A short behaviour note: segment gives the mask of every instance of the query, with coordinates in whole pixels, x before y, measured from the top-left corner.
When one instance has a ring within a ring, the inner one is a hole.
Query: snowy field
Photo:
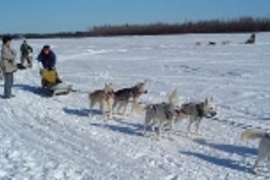
[[[50,44],[58,56],[57,68],[63,81],[72,84],[74,88],[89,92],[103,87],[105,82],[112,82],[117,89],[133,86],[137,82],[146,80],[149,93],[141,97],[140,102],[151,103],[165,101],[168,92],[177,87],[181,102],[196,101],[201,101],[208,97],[213,97],[218,106],[218,115],[212,119],[203,119],[201,129],[202,135],[193,136],[189,139],[184,136],[186,132],[187,120],[177,123],[177,134],[171,139],[165,138],[157,142],[154,137],[144,137],[140,135],[144,117],[144,113],[138,113],[133,116],[108,122],[105,126],[98,112],[92,119],[87,118],[88,110],[87,94],[77,93],[72,93],[68,95],[49,98],[41,94],[39,88],[40,84],[39,71],[37,64],[31,70],[16,72],[14,93],[17,97],[10,100],[0,99],[1,106],[0,111],[0,179],[6,180],[13,179],[64,179],[81,180],[94,179],[100,180],[115,179],[128,180],[126,179],[168,180],[225,179],[229,180],[264,179],[270,179],[270,172],[266,164],[262,164],[258,176],[252,175],[249,171],[256,157],[258,141],[241,142],[238,137],[243,130],[251,128],[270,131],[270,33],[258,33],[256,45],[246,45],[240,44],[248,38],[250,34],[194,35],[156,36],[68,39],[29,40],[37,55],[41,47],[45,44]],[[13,41],[13,45],[18,51],[21,41]],[[217,41],[217,46],[207,46],[208,41]],[[222,41],[232,40],[230,45],[222,45]],[[195,42],[203,42],[202,46],[196,46]],[[3,81],[0,85],[1,95],[3,90]]]

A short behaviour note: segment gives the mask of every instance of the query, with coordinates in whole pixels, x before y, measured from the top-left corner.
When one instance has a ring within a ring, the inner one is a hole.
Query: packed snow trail
[[[202,136],[194,136],[190,139],[185,137],[187,124],[186,120],[177,124],[177,134],[171,138],[165,137],[160,141],[156,141],[154,137],[145,137],[141,136],[144,114],[140,113],[126,118],[117,117],[113,122],[104,123],[98,111],[92,118],[88,118],[88,106],[87,94],[81,93],[72,93],[66,96],[48,97],[42,94],[39,88],[40,82],[38,67],[34,65],[33,69],[16,73],[14,91],[16,97],[10,100],[0,99],[2,106],[0,113],[0,179],[166,179],[170,180],[181,179],[269,179],[270,175],[265,166],[261,166],[260,175],[254,176],[249,171],[256,157],[257,151],[257,141],[240,142],[239,135],[244,129],[254,128],[264,130],[270,130],[270,113],[269,104],[270,100],[269,63],[270,33],[262,33],[257,35],[257,43],[253,45],[244,45],[240,43],[250,35],[244,34],[157,36],[68,39],[28,40],[35,50],[36,56],[43,44],[50,44],[58,56],[57,68],[63,81],[84,92],[95,90],[103,87],[104,83],[111,82],[115,85],[116,89],[132,86],[138,82],[146,80],[149,93],[142,96],[141,101],[145,103],[154,103],[164,101],[168,92],[175,88],[179,91],[181,101],[200,101],[212,96],[218,105],[218,116],[212,119],[203,119],[201,128]],[[207,41],[217,41],[217,46],[207,46]],[[226,40],[232,40],[231,44],[225,46],[220,43]],[[14,48],[19,49],[20,41],[13,41]],[[195,46],[196,41],[204,42],[202,46]],[[0,92],[3,87],[1,82]]]

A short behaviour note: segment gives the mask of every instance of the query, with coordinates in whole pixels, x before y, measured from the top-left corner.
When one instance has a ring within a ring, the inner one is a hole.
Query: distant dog
[[[270,135],[269,133],[252,130],[245,130],[241,135],[241,139],[243,140],[252,139],[260,139],[259,143],[258,152],[258,156],[253,166],[252,171],[253,173],[257,173],[256,172],[255,170],[259,163],[264,160],[270,157]]]
[[[195,133],[198,133],[199,128],[202,118],[207,117],[205,118],[209,118],[214,116],[217,114],[216,110],[216,106],[212,98],[208,99],[208,97],[204,102],[196,103],[193,102],[187,103],[182,104],[182,105],[178,113],[178,115],[177,120],[181,120],[187,118],[189,118],[188,130],[187,135],[189,135],[191,128],[192,124],[195,123]]]
[[[176,101],[177,93],[175,89],[171,94],[168,99],[170,99],[166,102],[155,104],[148,105],[144,106],[137,104],[135,105],[136,110],[140,111],[145,110],[145,121],[143,130],[143,134],[145,135],[147,126],[148,126],[152,127],[151,128],[153,132],[154,130],[157,125],[158,129],[156,133],[156,136],[158,140],[160,139],[164,126],[168,125],[171,131],[173,129],[174,121],[177,116],[177,105]]]
[[[224,41],[223,40],[222,45],[227,45],[231,43],[231,42],[227,40],[228,41]]]
[[[112,84],[105,84],[105,85],[104,89],[99,90],[95,90],[95,91],[89,94],[90,106],[90,110],[92,111],[96,103],[98,103],[100,106],[100,110],[102,113],[105,121],[106,118],[107,119],[106,113],[105,111],[105,107],[107,104],[109,112],[109,116],[111,119],[113,115],[113,111],[114,95],[114,88]],[[90,111],[89,116],[89,117],[91,116]]]
[[[134,111],[134,107],[137,102],[139,98],[142,94],[146,94],[147,92],[146,88],[145,87],[145,83],[143,82],[144,83],[139,83],[134,86],[130,88],[126,88],[122,89],[119,90],[114,93],[115,98],[114,99],[113,109],[115,109],[118,105],[118,111],[119,113],[120,109],[124,108],[123,112],[122,113],[125,117],[126,113],[127,107],[130,101],[132,104],[132,112]]]
[[[207,44],[209,45],[213,45],[212,46],[216,45],[216,42],[211,41]]]
[[[196,42],[196,44],[195,42],[196,46],[201,46],[203,44],[200,42]]]

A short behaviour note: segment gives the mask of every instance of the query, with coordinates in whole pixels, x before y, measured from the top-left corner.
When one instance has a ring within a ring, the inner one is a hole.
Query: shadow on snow
[[[141,132],[136,129],[138,128],[135,128],[135,129],[129,126],[114,125],[112,124],[105,124],[91,123],[90,125],[101,128],[108,129],[115,132],[119,132],[125,134],[133,136],[141,136]]]
[[[73,115],[81,117],[88,117],[89,113],[92,115],[102,115],[102,113],[98,110],[81,109],[80,109],[64,108],[63,109],[63,110],[66,114]]]
[[[181,152],[181,153],[189,156],[193,156],[202,160],[206,161],[215,165],[227,168],[234,170],[240,171],[243,172],[248,172],[251,170],[248,167],[244,166],[238,164],[238,162],[233,160],[220,158],[218,157],[213,157],[208,155],[195,152]]]
[[[46,93],[45,90],[44,91],[41,87],[37,86],[30,85],[24,84],[17,84],[12,87],[25,91],[27,91],[36,95],[43,97],[50,97],[52,96],[48,94],[50,93]]]
[[[193,141],[201,145],[207,146],[224,152],[235,154],[237,154],[241,156],[256,155],[257,155],[257,149],[243,146],[238,146],[227,144],[217,144],[209,142],[203,139],[194,139]]]

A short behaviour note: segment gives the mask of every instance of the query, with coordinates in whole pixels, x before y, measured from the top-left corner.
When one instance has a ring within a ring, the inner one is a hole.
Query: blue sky
[[[0,33],[9,33],[40,32],[38,33],[51,32],[85,30],[95,25],[112,24],[137,24],[159,22],[167,22],[169,23],[182,22],[190,20],[213,19],[227,19],[242,16],[265,17],[270,17],[270,0],[0,0]]]

